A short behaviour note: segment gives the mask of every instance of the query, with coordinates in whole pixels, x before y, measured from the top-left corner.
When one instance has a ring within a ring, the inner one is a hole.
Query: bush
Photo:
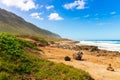
[[[48,43],[48,41],[42,38],[39,38],[38,40],[43,43]]]
[[[28,47],[34,49],[36,48],[35,44],[31,43],[27,41],[19,40],[19,42],[22,46],[23,47]]]
[[[21,57],[24,52],[23,48],[22,50],[22,45],[20,44],[18,39],[13,35],[12,35],[5,33],[0,33],[0,56],[6,59],[6,60],[9,59],[13,59],[14,60]]]
[[[29,73],[31,69],[32,62],[33,61],[29,61],[31,60],[25,56],[25,52],[23,48],[24,47],[26,46],[31,48],[35,47],[35,46],[27,42],[23,41],[22,41],[18,39],[13,35],[12,35],[5,33],[0,33],[0,55],[2,62],[0,66],[2,69],[0,69],[6,71],[11,72],[13,72],[9,70],[14,70],[19,73]],[[24,61],[24,65],[23,63]],[[30,63],[31,65],[29,65]],[[4,66],[5,65],[7,66]]]
[[[49,42],[52,44],[55,44],[55,41],[50,40]]]
[[[10,80],[9,74],[5,72],[0,72],[0,80]]]

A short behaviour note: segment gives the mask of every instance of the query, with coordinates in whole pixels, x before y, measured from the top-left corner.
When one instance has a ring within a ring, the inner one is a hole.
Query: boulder
[[[66,61],[70,61],[72,59],[68,56],[65,56],[64,59]]]
[[[98,51],[98,47],[96,46],[92,46],[90,50],[91,52]]]
[[[83,53],[79,51],[78,53],[74,53],[73,56],[74,59],[77,60],[82,60],[82,57]]]

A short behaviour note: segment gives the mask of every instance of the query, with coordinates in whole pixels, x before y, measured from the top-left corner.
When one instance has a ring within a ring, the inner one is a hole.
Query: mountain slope
[[[25,21],[25,20],[18,16],[14,14],[3,9],[0,9],[0,31],[3,32],[7,32],[12,33],[17,35],[32,36],[42,37],[52,39],[56,39],[60,38],[60,36],[56,34],[46,30],[39,28],[33,24],[30,23]]]

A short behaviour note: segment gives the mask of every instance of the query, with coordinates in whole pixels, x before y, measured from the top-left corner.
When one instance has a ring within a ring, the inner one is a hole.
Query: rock
[[[114,71],[113,66],[112,68],[110,63],[107,68],[107,70],[112,71]]]
[[[65,56],[64,59],[66,61],[70,61],[72,59],[68,56]]]
[[[98,47],[96,46],[92,46],[92,48],[90,50],[91,52],[98,51]]]
[[[73,58],[77,60],[81,60],[82,58],[83,53],[79,51],[78,53],[74,53],[73,56]]]
[[[44,47],[50,45],[46,42],[41,42],[37,41],[33,43],[37,46]]]
[[[93,46],[85,45],[76,45],[75,50],[87,50],[91,52],[98,51],[99,50],[97,46]]]

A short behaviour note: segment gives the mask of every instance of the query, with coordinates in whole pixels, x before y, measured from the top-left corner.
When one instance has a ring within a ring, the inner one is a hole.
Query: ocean
[[[84,45],[88,45],[97,46],[99,49],[111,51],[116,51],[120,52],[120,40],[87,40],[85,41],[80,41],[79,45],[80,44]]]

